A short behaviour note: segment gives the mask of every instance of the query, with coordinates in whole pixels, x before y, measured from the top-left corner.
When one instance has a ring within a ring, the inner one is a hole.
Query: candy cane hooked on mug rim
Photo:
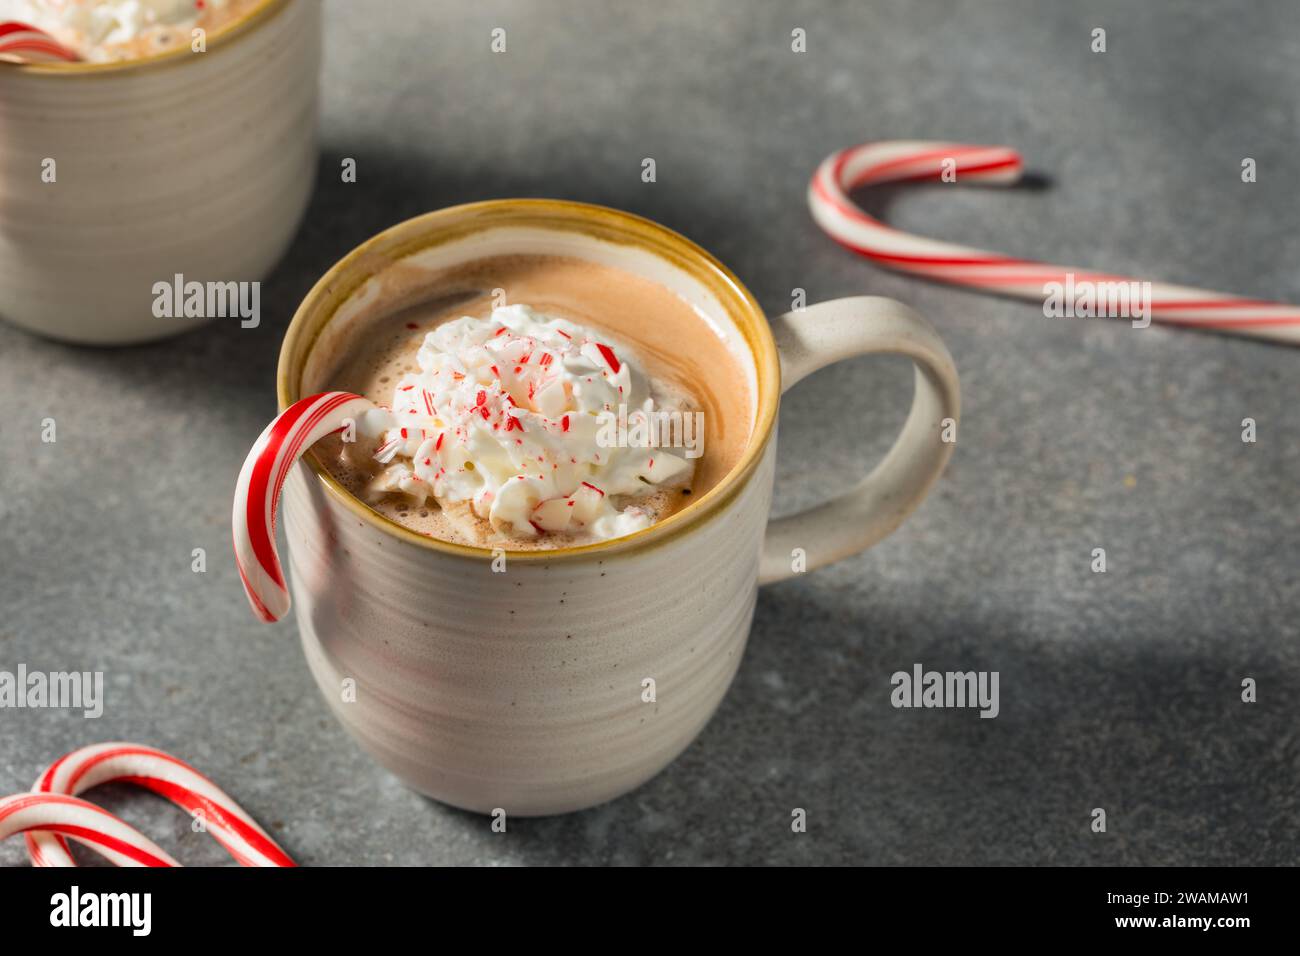
[[[1131,283],[1141,280],[1025,260],[910,234],[883,224],[860,209],[848,196],[853,189],[887,182],[941,180],[946,166],[957,182],[1014,183],[1020,178],[1023,163],[1018,152],[1006,147],[918,141],[884,141],[861,144],[832,154],[819,166],[810,183],[807,198],[815,222],[840,244],[883,266],[940,281],[1029,300],[1045,301],[1045,283]],[[1166,323],[1205,328],[1300,345],[1300,307],[1158,282],[1150,282],[1150,318]]]
[[[181,760],[158,749],[130,743],[104,743],[85,747],[61,757],[42,774],[33,788],[33,794],[73,797],[103,783],[120,782],[141,786],[165,797],[203,820],[205,830],[242,865],[258,867],[293,867],[295,863],[253,819],[212,781]],[[46,867],[64,867],[77,865],[59,831],[40,827],[25,834],[32,865]],[[180,865],[167,856],[168,865]]]
[[[317,441],[346,427],[347,421],[376,406],[365,398],[348,392],[327,392],[302,399],[289,407],[268,425],[250,451],[240,472],[232,512],[232,532],[237,565],[248,599],[255,613],[266,622],[278,621],[289,610],[290,600],[275,542],[275,530],[280,492],[285,478],[301,456]]]
[[[0,25],[0,57],[21,62],[41,62],[77,61],[82,58],[74,51],[60,43],[48,33],[26,23],[18,21],[2,21]]]

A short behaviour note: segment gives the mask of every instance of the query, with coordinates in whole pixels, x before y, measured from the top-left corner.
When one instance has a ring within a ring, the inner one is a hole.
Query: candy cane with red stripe
[[[0,798],[0,841],[14,834],[36,831],[73,839],[94,849],[118,866],[179,867],[179,863],[145,836],[107,811],[76,797],[47,793],[29,793]]]
[[[105,743],[82,748],[62,757],[45,771],[32,789],[34,793],[73,796],[108,782],[130,783],[151,790],[203,819],[206,831],[242,865],[264,867],[293,867],[293,861],[245,811],[207,777],[177,758],[155,748],[126,743]],[[25,834],[32,865],[52,867],[76,865],[62,837],[55,830],[41,829]]]
[[[959,182],[1012,183],[1020,178],[1023,163],[1018,153],[1006,147],[918,141],[884,141],[858,145],[830,155],[818,168],[808,188],[808,200],[814,220],[840,244],[884,266],[935,280],[1040,302],[1046,299],[1046,283],[1133,283],[1141,280],[1015,258],[918,236],[889,227],[864,212],[849,197],[850,190],[890,182],[942,179],[946,167]],[[1158,321],[1300,344],[1300,307],[1151,281],[1150,317]]]
[[[15,21],[0,22],[0,57],[20,62],[61,62],[77,61],[82,58],[73,50],[60,43],[47,33],[26,23]]]
[[[250,451],[242,467],[235,493],[232,517],[234,547],[238,569],[253,611],[264,621],[272,622],[280,619],[290,608],[290,600],[275,543],[275,531],[279,497],[283,481],[301,456],[317,441],[346,427],[347,421],[376,406],[368,400],[348,392],[327,392],[305,398],[293,404],[269,424]]]

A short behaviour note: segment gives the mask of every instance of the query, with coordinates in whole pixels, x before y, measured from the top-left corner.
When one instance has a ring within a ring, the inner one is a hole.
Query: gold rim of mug
[[[745,487],[765,452],[774,427],[780,390],[780,365],[767,318],[753,296],[725,265],[687,238],[649,219],[608,207],[571,201],[542,199],[504,199],[459,205],[417,216],[381,232],[349,252],[318,280],[296,311],[283,339],[277,373],[277,396],[281,411],[301,397],[301,379],[307,357],[332,316],[362,284],[399,260],[486,229],[508,227],[538,228],[576,232],[604,241],[635,246],[658,256],[702,284],[717,298],[743,336],[754,360],[758,392],[750,437],[740,461],[711,490],[675,514],[641,531],[607,541],[546,550],[492,549],[449,542],[416,533],[376,512],[347,490],[309,453],[301,459],[323,483],[328,492],[363,520],[400,539],[429,550],[482,560],[502,550],[513,560],[544,563],[581,558],[595,559],[649,548],[672,539],[720,513]]]
[[[183,44],[174,49],[142,57],[103,62],[65,62],[17,63],[0,60],[0,71],[9,70],[21,73],[48,76],[82,77],[131,72],[184,63],[194,54],[188,45]],[[207,47],[204,55],[227,46],[238,37],[248,34],[289,4],[290,0],[264,0],[236,19],[226,24],[207,38]]]

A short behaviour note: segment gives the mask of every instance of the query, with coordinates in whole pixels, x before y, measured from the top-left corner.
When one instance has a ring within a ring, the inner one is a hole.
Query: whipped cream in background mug
[[[193,27],[217,30],[231,19],[251,10],[260,0],[0,0],[0,20],[16,20],[40,28],[90,61],[106,61],[147,55],[191,43]]]
[[[281,410],[330,387],[332,352],[367,315],[399,313],[405,293],[451,268],[493,256],[566,256],[637,275],[686,303],[695,334],[724,349],[748,385],[740,452],[713,486],[667,518],[620,537],[551,550],[492,551],[421,535],[379,514],[341,484],[311,453],[288,469],[283,486],[282,522],[290,550],[288,585],[308,665],[335,715],[366,751],[408,785],[448,804],[487,813],[542,815],[582,809],[626,793],[661,770],[689,745],[714,713],[739,666],[754,614],[758,587],[851,555],[891,533],[926,495],[953,451],[941,432],[961,415],[956,371],[942,342],[923,319],[900,303],[869,297],[834,300],[768,320],[738,280],[708,253],[672,231],[637,216],[587,204],[546,200],[499,200],[443,209],[399,224],[356,248],[316,283],[291,322],[281,352],[277,387]],[[806,511],[770,520],[779,393],[825,365],[872,352],[908,355],[916,365],[914,404],[898,440],[885,459],[855,486]],[[493,323],[547,336],[554,324],[521,310],[451,329],[430,345],[412,386],[430,370],[453,367]],[[266,502],[249,498],[249,508],[232,508],[237,539],[252,508],[260,515]],[[463,405],[470,396],[452,386],[446,400]],[[347,680],[356,692],[345,701],[339,690]],[[571,355],[602,359],[580,347]]]

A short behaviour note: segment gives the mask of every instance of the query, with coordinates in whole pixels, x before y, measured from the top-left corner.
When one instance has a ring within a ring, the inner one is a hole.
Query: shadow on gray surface
[[[510,848],[526,863],[963,864],[1176,865],[1285,864],[1297,856],[1296,835],[1277,822],[1293,817],[1297,741],[1267,735],[1270,704],[1242,704],[1238,679],[1195,636],[1159,647],[1114,636],[1054,641],[1036,638],[1029,620],[990,619],[986,610],[971,610],[968,630],[953,622],[930,631],[890,605],[885,591],[870,619],[817,601],[798,583],[763,590],[746,660],[718,715],[682,757],[642,788],[607,805],[570,816],[510,821]],[[985,721],[969,710],[893,710],[889,675],[915,663],[941,670],[989,669],[1001,672],[1001,715]],[[1271,674],[1269,697],[1278,702],[1300,695],[1300,677],[1274,658],[1255,660],[1254,672]],[[429,803],[430,812],[451,812],[468,831],[487,830],[485,818]],[[861,642],[835,647],[818,642],[822,631],[861,635]],[[808,833],[791,833],[791,810],[807,810]],[[1090,831],[1095,806],[1107,810],[1107,833]],[[871,806],[870,816],[843,810]]]
[[[920,193],[936,193],[950,188],[989,190],[1004,192],[1034,193],[1045,192],[1053,187],[1054,181],[1048,174],[1026,169],[1017,182],[1010,184],[967,183],[945,184],[931,182],[893,183],[877,185],[852,191],[851,199],[870,215],[885,222],[889,222],[889,211],[902,195]]]
[[[194,395],[196,390],[221,390],[224,410],[246,403],[252,416],[265,416],[273,409],[275,373],[281,339],[294,312],[312,286],[335,262],[364,240],[406,219],[449,206],[488,199],[534,197],[571,199],[612,206],[653,218],[708,247],[734,234],[737,225],[703,213],[698,204],[672,198],[680,195],[635,188],[607,190],[594,181],[590,190],[579,193],[549,189],[544,184],[582,178],[572,171],[559,175],[550,168],[545,176],[525,170],[516,175],[506,168],[479,169],[431,168],[428,163],[389,155],[363,159],[359,167],[359,184],[341,182],[342,153],[328,147],[322,152],[315,186],[301,228],[281,262],[261,285],[261,323],[253,329],[241,329],[237,319],[217,319],[188,333],[152,344],[115,348],[73,346],[30,337],[33,347],[62,350],[61,361],[74,369],[115,378],[145,401],[165,401]]]

